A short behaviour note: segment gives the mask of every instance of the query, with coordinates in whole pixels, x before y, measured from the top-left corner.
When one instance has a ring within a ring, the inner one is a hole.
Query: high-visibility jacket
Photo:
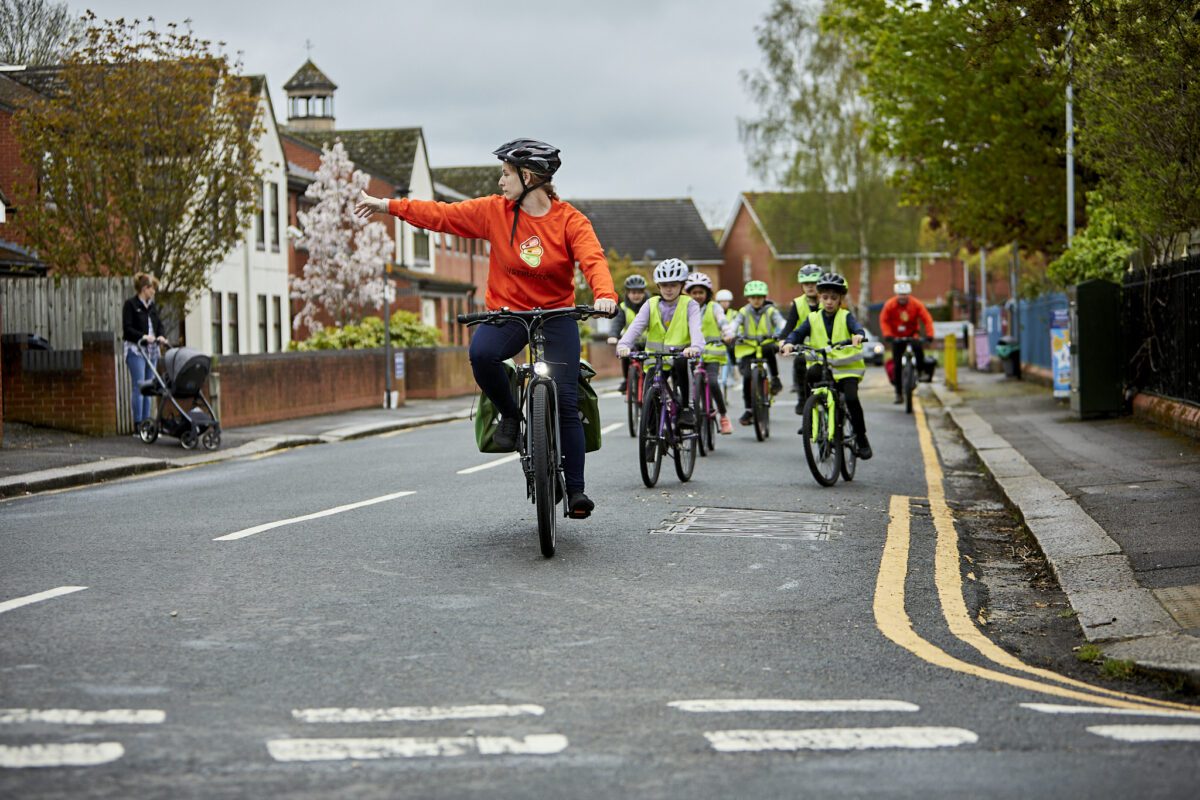
[[[650,307],[648,325],[646,331],[647,350],[657,350],[661,351],[664,347],[688,347],[691,342],[688,318],[690,306],[695,304],[695,300],[684,294],[680,297],[669,327],[664,325],[660,309],[661,297],[656,295],[647,301]]]
[[[819,301],[815,307],[810,304],[807,295],[801,295],[793,300],[797,313],[797,319],[802,322],[814,311],[820,311]]]
[[[761,314],[756,321],[752,305],[747,304],[743,309],[738,312],[743,321],[743,335],[747,337],[769,337],[763,340],[762,344],[774,343],[775,330],[773,322],[779,310],[770,306],[764,306]],[[752,344],[738,344],[735,348],[735,356],[739,361],[746,356],[756,354],[756,347]]]
[[[706,342],[703,354],[703,361],[721,364],[727,363],[727,351],[724,343],[708,343],[709,339],[720,339],[721,331],[716,319],[714,303],[708,302],[702,310],[702,331]]]
[[[827,333],[821,310],[813,312],[807,317],[810,329],[808,338],[810,346],[823,349],[833,341],[844,341],[851,338],[847,323],[849,311],[840,307],[835,314],[833,324],[832,341]],[[829,363],[833,371],[835,380],[841,380],[852,377],[863,378],[866,372],[866,366],[862,348],[861,346],[845,346],[834,349],[830,355]]]
[[[629,306],[626,301],[621,301],[619,304],[619,309],[623,312],[625,323],[622,328],[622,334],[629,328],[636,316],[637,311]]]

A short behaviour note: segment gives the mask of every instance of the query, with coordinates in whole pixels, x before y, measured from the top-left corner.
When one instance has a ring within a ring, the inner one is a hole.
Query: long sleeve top
[[[811,330],[810,321],[806,319],[787,337],[786,342],[793,345],[799,344],[809,337]],[[846,320],[847,328],[852,335],[865,335],[865,330],[852,313],[848,313]],[[825,326],[827,337],[832,341],[834,319],[837,314],[830,314],[822,310],[821,318]]]
[[[923,303],[916,298],[910,296],[906,304],[902,306],[895,295],[885,303],[881,311],[879,319],[881,334],[886,337],[903,337],[919,335],[922,323],[927,336],[933,337],[934,333],[933,318]]]
[[[647,302],[642,305],[629,328],[618,342],[618,346],[633,348],[634,344],[641,336],[648,326],[649,322],[650,304]],[[704,345],[704,336],[702,330],[702,318],[699,304],[691,302],[688,306],[688,323],[690,338],[690,346],[703,350]],[[673,302],[660,301],[659,310],[664,327],[668,329],[680,302],[687,295],[682,295]]]
[[[589,219],[569,204],[555,199],[546,215],[538,216],[520,213],[515,237],[510,237],[515,204],[499,194],[455,203],[402,199],[388,200],[388,212],[426,230],[444,232],[467,238],[486,239],[491,244],[485,302],[487,309],[530,310],[534,308],[560,308],[574,305],[574,268],[578,263],[596,299],[617,299],[607,261]]]

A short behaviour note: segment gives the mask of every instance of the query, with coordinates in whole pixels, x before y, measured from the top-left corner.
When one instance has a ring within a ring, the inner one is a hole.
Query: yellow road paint
[[[928,497],[937,537],[935,556],[935,581],[944,617],[951,633],[994,663],[1007,668],[1088,691],[1141,703],[1191,711],[1200,710],[1193,706],[1143,697],[1092,685],[1051,671],[1026,664],[1002,649],[984,635],[972,622],[963,597],[960,569],[961,557],[952,513],[946,501],[942,471],[923,406],[918,398],[914,398],[914,409],[919,441],[924,462]]]
[[[873,607],[877,626],[888,639],[925,661],[940,667],[1033,692],[1116,708],[1142,709],[1155,708],[1144,703],[1080,691],[1001,672],[966,662],[944,651],[915,632],[905,607],[905,583],[911,539],[910,526],[909,497],[894,495],[891,499],[889,528],[877,580]]]

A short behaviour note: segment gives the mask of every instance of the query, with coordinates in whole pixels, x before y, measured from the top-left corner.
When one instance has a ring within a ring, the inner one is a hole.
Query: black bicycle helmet
[[[848,287],[845,277],[829,272],[822,275],[817,284],[817,289],[819,292],[826,291],[833,291],[843,295],[848,294]]]
[[[524,138],[509,141],[492,152],[501,160],[514,166],[523,189],[514,206],[514,215],[510,237],[510,245],[515,239],[515,233],[520,213],[521,204],[530,191],[549,182],[551,178],[561,165],[559,156],[560,150],[546,143],[536,140]],[[522,170],[528,170],[541,178],[537,183],[526,184]]]
[[[624,286],[625,290],[644,290],[648,287],[646,281],[643,276],[635,274],[627,277],[624,282]]]

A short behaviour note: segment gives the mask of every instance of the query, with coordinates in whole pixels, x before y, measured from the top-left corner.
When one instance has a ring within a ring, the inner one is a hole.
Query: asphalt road
[[[941,464],[915,418],[893,406],[876,370],[864,396],[875,459],[860,464],[857,480],[822,490],[804,465],[789,394],[776,407],[773,437],[763,444],[738,427],[682,486],[667,463],[655,490],[641,486],[634,441],[618,428],[588,460],[588,490],[599,506],[590,521],[562,521],[556,558],[539,556],[533,513],[515,463],[461,474],[498,458],[476,452],[469,422],[458,422],[0,503],[0,797],[488,797],[1105,796],[1193,796],[1200,776],[1200,713],[1064,683],[989,648],[972,619],[987,597],[970,562],[959,555],[946,509],[964,513],[977,475],[932,400],[925,410]],[[670,528],[695,508],[726,529]],[[601,400],[606,423],[624,419],[619,398]],[[772,518],[765,538],[753,511],[819,515]],[[58,587],[87,587],[39,599]]]

